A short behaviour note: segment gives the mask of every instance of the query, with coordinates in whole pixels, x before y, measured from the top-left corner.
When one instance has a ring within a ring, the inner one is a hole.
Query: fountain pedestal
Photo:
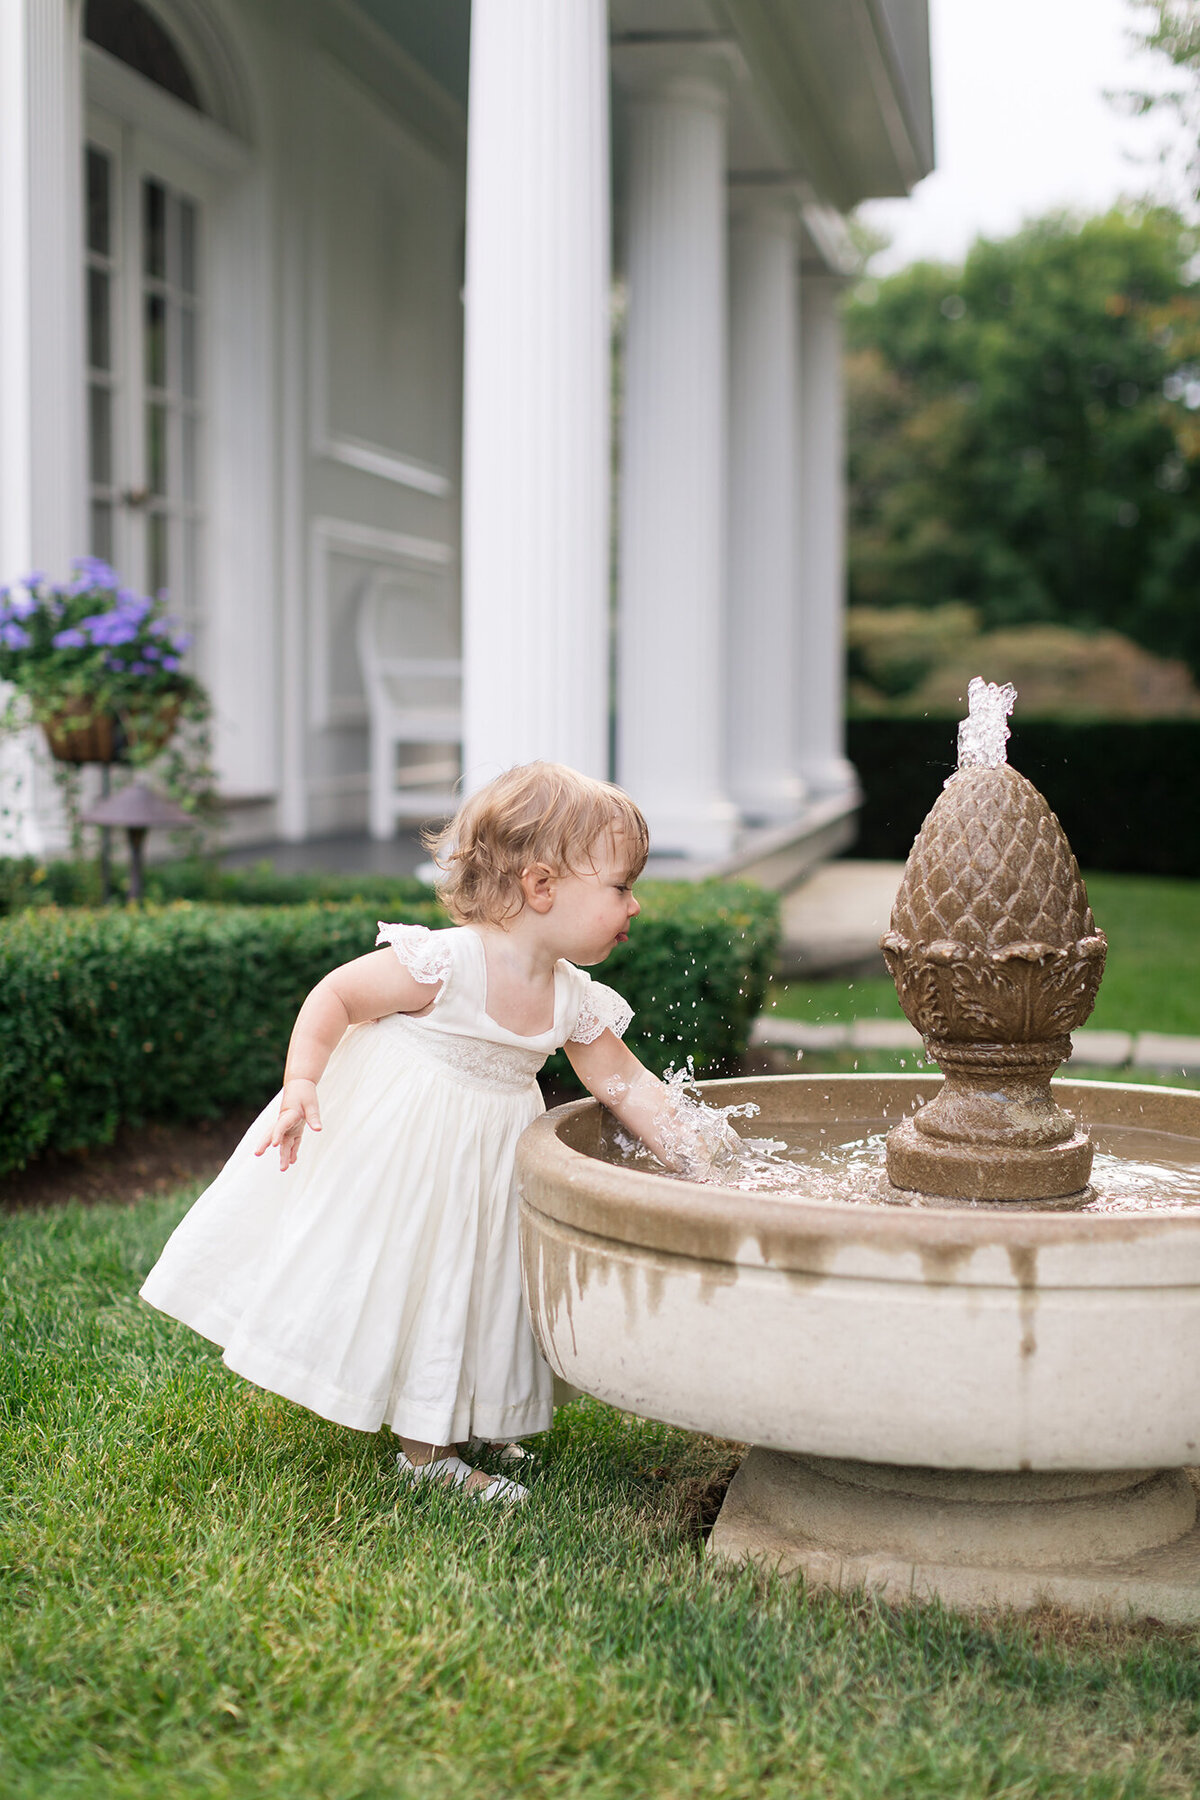
[[[1200,1611],[1200,1555],[1196,1479],[1183,1470],[1098,1473],[979,1473],[885,1465],[791,1454],[754,1447],[736,1473],[708,1543],[710,1556],[737,1563],[750,1559],[821,1586],[868,1589],[891,1601],[937,1597],[951,1606],[1055,1604],[1084,1612],[1149,1614],[1174,1622],[1192,1622]]]

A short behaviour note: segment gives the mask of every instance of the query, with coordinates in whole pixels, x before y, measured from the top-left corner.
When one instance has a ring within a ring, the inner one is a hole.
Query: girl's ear
[[[549,912],[553,904],[556,880],[555,872],[547,864],[530,865],[521,871],[520,884],[526,905],[533,911],[544,914]]]

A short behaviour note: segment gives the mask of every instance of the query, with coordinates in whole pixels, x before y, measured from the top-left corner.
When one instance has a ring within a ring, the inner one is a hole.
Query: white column
[[[687,68],[635,75],[630,107],[626,336],[621,511],[618,761],[621,781],[647,813],[655,849],[713,858],[730,848],[736,813],[723,792],[722,604],[725,572],[727,312],[726,94],[720,63],[696,60]]]
[[[465,773],[471,787],[510,765],[540,756],[560,760],[596,776],[607,773],[609,521],[609,244],[608,59],[605,0],[475,0],[472,7],[467,196],[463,524]]]
[[[82,0],[0,0],[0,584],[38,568],[65,577],[71,558],[86,549],[83,323],[82,134],[80,43]],[[0,752],[0,843],[4,850],[38,855],[62,846],[61,812],[40,734],[30,731],[10,740]]]
[[[797,204],[792,196],[749,192],[734,195],[730,251],[730,403],[729,570],[726,615],[727,780],[731,796],[748,822],[779,823],[798,815],[806,787],[798,772],[797,673],[799,656],[796,494],[799,486],[798,421],[795,400],[798,376]]]
[[[83,266],[81,202],[82,123],[80,81],[80,0],[5,0],[0,7],[0,582],[36,565],[60,576],[85,545]]]
[[[798,710],[800,771],[813,793],[820,795],[847,793],[856,787],[855,773],[844,753],[845,461],[842,337],[837,298],[844,283],[833,275],[803,275],[799,409],[801,442],[800,527],[800,665]]]

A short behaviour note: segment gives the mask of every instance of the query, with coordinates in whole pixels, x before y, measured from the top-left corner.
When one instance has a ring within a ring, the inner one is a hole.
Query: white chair
[[[381,584],[370,583],[363,598],[358,617],[358,654],[369,716],[370,750],[370,833],[374,839],[390,840],[399,819],[415,820],[449,816],[457,806],[455,786],[461,771],[462,719],[462,664],[459,658],[390,655],[388,623],[397,624],[395,602]],[[399,760],[397,752],[419,753]]]

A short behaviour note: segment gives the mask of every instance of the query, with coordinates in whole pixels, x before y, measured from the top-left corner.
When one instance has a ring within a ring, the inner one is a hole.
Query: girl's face
[[[602,961],[628,937],[630,921],[640,912],[640,904],[633,894],[627,848],[620,837],[607,833],[597,840],[590,853],[591,866],[578,873],[569,871],[555,880],[553,905],[547,916],[562,944],[562,953],[569,960],[583,965]]]

